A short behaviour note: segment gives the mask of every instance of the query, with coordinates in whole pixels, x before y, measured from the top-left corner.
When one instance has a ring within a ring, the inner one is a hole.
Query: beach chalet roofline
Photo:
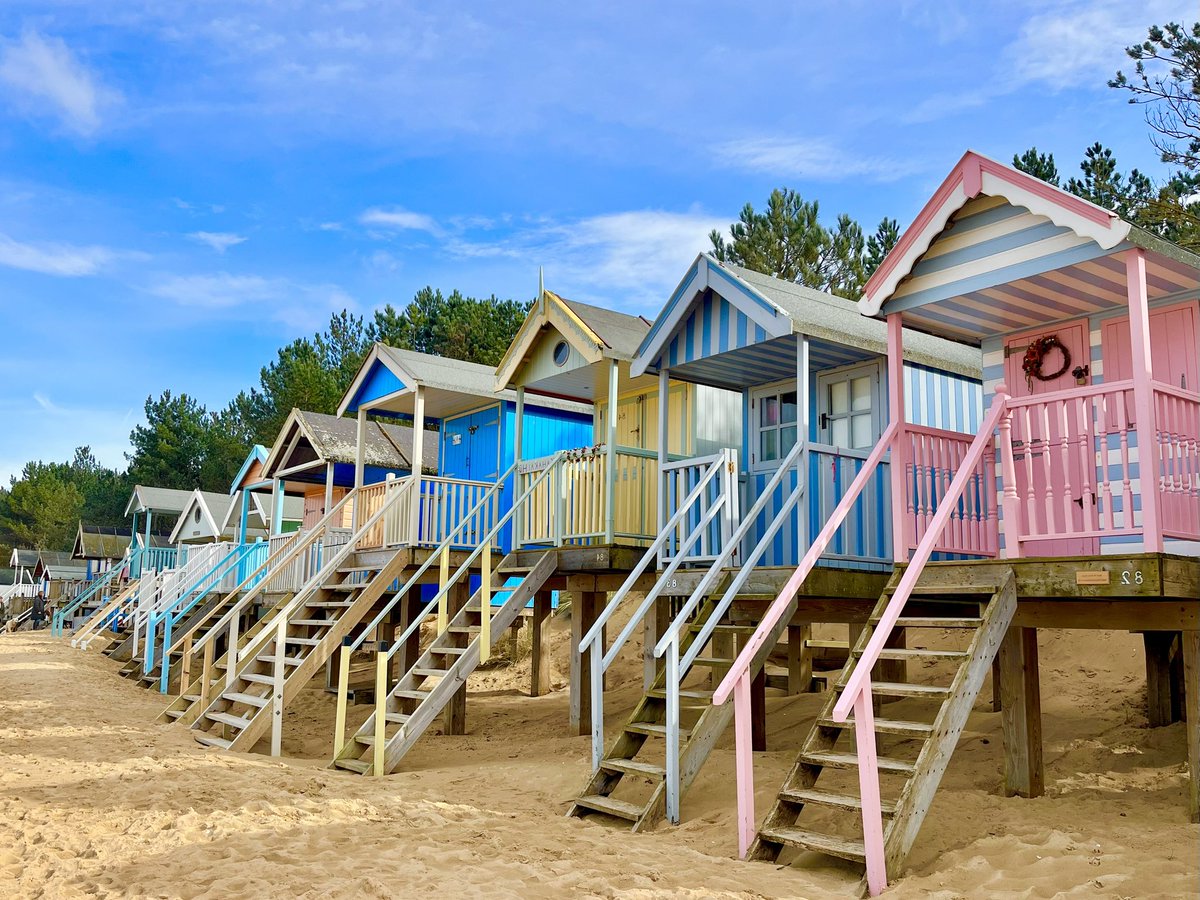
[[[86,524],[80,521],[72,551],[72,558],[90,560],[119,560],[127,551],[131,541],[131,535],[128,526],[99,526]]]
[[[691,315],[696,299],[710,289],[734,307],[737,321],[720,322],[710,329],[713,354],[734,348],[733,333],[754,344],[794,335],[805,335],[809,340],[814,364],[830,366],[887,354],[886,326],[861,315],[853,301],[744,268],[720,262],[707,253],[698,254],[639,347],[632,362],[632,375],[653,374],[666,367],[673,377],[689,380],[687,343],[692,337],[682,327]],[[905,360],[909,363],[978,380],[981,376],[980,354],[953,341],[913,332],[905,342]],[[747,382],[732,372],[723,378],[710,365],[704,381],[740,390]],[[745,346],[741,352],[752,355],[755,351]]]
[[[311,481],[323,483],[327,479],[327,466],[355,465],[358,441],[357,425],[353,419],[308,411],[293,409],[284,423],[263,465],[262,476],[264,480],[279,478],[291,481]],[[364,465],[392,471],[410,471],[414,432],[410,427],[388,423],[368,422],[364,436]],[[423,466],[428,469],[436,468],[436,447],[423,449]]]
[[[181,512],[169,539],[171,544],[179,544],[195,538],[206,540],[218,540],[225,536],[224,525],[227,521],[230,509],[235,505],[236,497],[225,494],[197,490],[193,491],[188,503]]]

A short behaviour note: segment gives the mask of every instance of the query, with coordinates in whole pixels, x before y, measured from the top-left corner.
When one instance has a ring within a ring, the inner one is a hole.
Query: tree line
[[[133,428],[124,471],[101,466],[86,445],[67,463],[29,462],[8,488],[0,487],[0,544],[69,550],[78,521],[119,526],[133,484],[226,492],[253,443],[271,444],[292,407],[332,414],[373,342],[490,365],[497,364],[521,325],[530,303],[491,297],[478,299],[425,287],[402,310],[389,304],[367,318],[344,311],[333,316],[324,331],[287,343],[261,371],[258,385],[238,394],[223,408],[210,410],[193,397],[168,390],[146,399],[146,422]],[[1053,155],[1031,148],[1013,156],[1013,166],[1116,213],[1129,222],[1200,253],[1200,22],[1186,28],[1177,24],[1150,27],[1146,41],[1125,49],[1135,68],[1129,74],[1118,72],[1107,84],[1144,108],[1152,142],[1170,171],[1159,181],[1137,169],[1123,172],[1112,151],[1098,141],[1085,148],[1078,174],[1063,179]],[[900,237],[897,220],[885,216],[871,233],[845,213],[830,224],[823,223],[818,202],[784,186],[772,192],[761,212],[748,202],[727,235],[714,231],[709,236],[715,258],[851,299],[858,299],[866,282]]]

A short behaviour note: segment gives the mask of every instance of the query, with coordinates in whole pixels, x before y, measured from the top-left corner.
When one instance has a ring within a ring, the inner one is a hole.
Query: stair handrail
[[[99,632],[111,622],[114,615],[119,614],[130,602],[135,600],[143,579],[132,579],[119,591],[100,605],[73,633],[70,642],[70,647],[86,650]]]
[[[768,609],[754,633],[746,643],[714,693],[713,705],[724,705],[733,695],[735,704],[735,768],[738,786],[738,804],[739,856],[744,858],[755,833],[753,794],[752,754],[750,736],[750,676],[756,656],[769,644],[773,646],[781,630],[790,618],[798,591],[833,538],[900,432],[900,424],[894,420],[887,427],[861,469],[829,517],[795,570]]]
[[[210,584],[184,597],[191,597],[186,604],[162,617],[163,622],[161,692],[166,693],[169,679],[169,655],[175,623],[194,609],[232,572],[236,570],[261,541],[253,543],[239,544],[232,550],[206,575],[205,579],[211,578]],[[155,659],[154,655],[153,626],[144,662],[144,671],[148,674],[153,670]]]
[[[417,614],[391,646],[380,646],[381,658],[376,661],[379,668],[386,669],[394,656],[420,628],[426,618],[437,609],[450,589],[487,547],[489,553],[493,542],[505,525],[512,520],[537,487],[560,465],[570,451],[560,450],[553,454],[548,465],[538,474],[479,542],[467,558],[440,586],[436,593]],[[348,694],[349,662],[351,653],[382,620],[384,613],[380,613],[369,627],[364,628],[356,643],[343,644],[337,703],[339,725],[335,729],[334,757],[338,756],[344,748],[344,712]],[[448,536],[393,596],[386,608],[389,609],[414,586],[433,563],[446,553],[451,545]],[[387,696],[375,696],[376,708],[360,728],[368,727],[385,707]],[[518,460],[496,482],[495,489],[500,489],[515,472],[522,461]]]
[[[712,588],[788,472],[807,451],[806,442],[798,441],[781,462],[722,550],[670,624],[654,648],[654,657],[661,658],[666,654],[666,810],[668,820],[677,824],[679,820],[680,795],[679,778],[679,728],[680,686],[690,668],[776,535],[807,490],[807,472],[803,473],[763,532],[750,554],[745,558],[711,614],[693,639],[687,651],[680,655],[683,631],[702,600]]]
[[[454,545],[454,540],[466,526],[472,523],[476,515],[491,501],[502,492],[509,478],[516,473],[519,462],[514,462],[511,467],[496,480],[476,503],[432,551],[411,577],[398,589],[375,617],[360,631],[359,636],[344,646],[343,653],[351,653],[359,649],[392,611],[394,607],[440,557]],[[552,456],[545,470],[549,471],[557,464],[562,451]],[[488,533],[489,537],[499,529],[494,528]],[[534,482],[539,484],[543,477],[539,476]],[[513,503],[514,510],[520,500]],[[485,541],[481,540],[478,546],[482,546]]]
[[[94,580],[93,584],[74,598],[71,602],[55,612],[51,621],[51,633],[55,636],[63,636],[65,619],[71,615],[98,592],[102,595],[105,588],[109,586],[127,566],[132,564],[131,550],[127,548],[119,563],[111,567],[106,573]],[[140,554],[140,548],[134,555]]]
[[[330,557],[322,562],[319,568],[298,592],[272,616],[272,626],[276,623],[284,625],[309,596],[322,586],[347,556],[354,551],[358,543],[389,512],[391,508],[405,493],[405,486],[397,479],[389,482],[397,487],[386,493],[383,503],[351,535],[347,541]],[[243,648],[237,647],[236,628],[231,628],[228,659],[225,678],[225,687],[230,687],[238,674],[238,667],[246,660],[256,658],[267,643],[277,639],[278,627],[265,627]],[[355,489],[349,492],[343,500],[358,493]]]
[[[194,605],[188,601],[197,592],[202,590],[205,595],[211,588],[213,583],[203,586],[231,556],[239,551],[240,545],[234,544],[234,549],[230,550],[213,566],[211,562],[215,548],[224,546],[227,542],[218,542],[205,546],[203,554],[195,568],[202,570],[185,588],[177,590],[169,601],[160,602],[158,609],[151,609],[147,617],[144,660],[145,672],[149,673],[153,669],[155,637],[159,623],[177,618]],[[179,582],[186,578],[189,568],[193,568],[193,560],[190,555],[179,572]]]
[[[868,887],[873,897],[887,888],[887,877],[873,713],[871,672],[906,605],[948,522],[952,511],[964,493],[1004,417],[1008,414],[1006,388],[1001,384],[996,390],[990,409],[939,504],[924,535],[914,551],[902,576],[851,673],[832,711],[833,720],[843,724],[854,711],[858,726],[854,729],[859,764],[860,792]]]
[[[239,594],[264,571],[285,566],[314,544],[325,532],[330,522],[357,493],[357,489],[351,489],[308,531],[296,531],[257,569],[248,576],[226,596],[226,600]],[[271,576],[262,578],[248,590],[190,649],[193,655],[200,651],[234,622],[252,599],[265,592],[266,586],[273,580]],[[232,636],[229,650],[236,656],[236,635]]]

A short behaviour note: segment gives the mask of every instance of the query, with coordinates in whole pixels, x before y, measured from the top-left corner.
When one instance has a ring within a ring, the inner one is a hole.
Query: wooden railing
[[[905,483],[908,488],[906,507],[908,528],[907,547],[914,548],[922,541],[954,478],[961,468],[976,435],[906,424],[902,446]],[[981,459],[970,475],[966,489],[949,513],[950,518],[935,547],[936,551],[992,557],[999,553],[999,511],[996,487],[996,460],[994,443],[989,443]]]
[[[732,537],[740,522],[740,499],[736,458],[728,456],[729,450],[718,454],[669,462],[662,466],[662,499],[666,515],[679,514],[674,525],[658,536],[664,538],[659,551],[659,568],[665,567],[682,553],[687,563],[710,563],[721,556],[726,547],[732,546],[734,555],[730,561],[736,561],[736,542]],[[694,495],[694,490],[707,476],[713,465],[721,463],[717,477],[708,482],[703,490]],[[718,504],[724,507],[721,515],[710,515],[710,511]],[[695,495],[689,503],[686,498]],[[690,536],[691,543],[684,546]]]
[[[1160,522],[1164,536],[1200,541],[1200,393],[1155,383],[1154,388],[1154,404],[1159,460]]]
[[[1011,435],[1020,541],[1065,537],[1094,537],[1139,534],[1141,529],[1134,517],[1134,467],[1130,450],[1136,447],[1132,380],[1094,385],[1008,401],[1011,417]]]
[[[521,494],[537,480],[538,485],[519,515],[518,528],[521,545],[585,545],[604,542],[607,530],[608,502],[608,457],[605,446],[572,449],[560,455],[521,462],[517,467],[517,493]],[[655,452],[631,448],[616,448],[613,472],[613,538],[639,543],[652,541],[657,530],[658,462]],[[559,460],[548,478],[538,480],[554,459]]]
[[[404,546],[439,546],[452,531],[455,535],[455,547],[474,547],[494,523],[498,514],[500,495],[492,491],[494,483],[432,476],[408,476],[363,487],[359,494],[361,505],[357,521],[367,521],[393,496],[386,513],[358,544],[359,550]]]
[[[825,558],[856,563],[884,563],[893,560],[893,539],[890,512],[890,492],[889,463],[885,460],[880,463],[872,480],[866,486],[831,539]],[[799,515],[804,516],[814,513],[815,523],[826,523],[868,461],[870,451],[810,443],[808,449],[809,502],[799,506]]]

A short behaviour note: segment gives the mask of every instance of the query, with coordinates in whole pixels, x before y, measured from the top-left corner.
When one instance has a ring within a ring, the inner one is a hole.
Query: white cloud
[[[877,181],[892,181],[914,173],[913,164],[879,156],[857,156],[821,138],[754,137],[724,142],[714,148],[717,159],[722,164],[748,171],[783,177],[834,181],[852,177],[859,177]]]
[[[0,233],[0,265],[45,274],[66,277],[75,277],[93,275],[114,258],[115,254],[109,249],[97,246],[79,246],[51,243],[34,244],[17,241],[6,235]]]
[[[338,222],[331,221],[329,222],[323,222],[318,224],[317,228],[322,231],[339,232],[344,230],[344,226]]]
[[[410,230],[423,231],[435,234],[439,231],[437,224],[433,218],[427,215],[413,212],[398,208],[386,208],[374,207],[363,212],[359,218],[361,224],[396,230]]]
[[[295,329],[310,329],[326,323],[329,313],[344,309],[357,309],[357,302],[338,285],[300,283],[287,279],[219,272],[215,274],[163,276],[145,288],[152,295],[170,301],[181,307],[197,310],[206,315],[222,314],[234,318],[277,321]]]
[[[81,63],[61,39],[44,37],[35,31],[27,30],[19,40],[4,45],[0,59],[0,81],[7,85],[15,100],[35,114],[45,113],[48,105],[67,129],[83,136],[93,135],[101,126],[103,113],[119,100],[119,94],[101,83],[98,78]]]
[[[223,255],[229,248],[245,242],[248,238],[233,233],[219,232],[198,231],[187,235],[192,239],[207,245],[216,252]]]

